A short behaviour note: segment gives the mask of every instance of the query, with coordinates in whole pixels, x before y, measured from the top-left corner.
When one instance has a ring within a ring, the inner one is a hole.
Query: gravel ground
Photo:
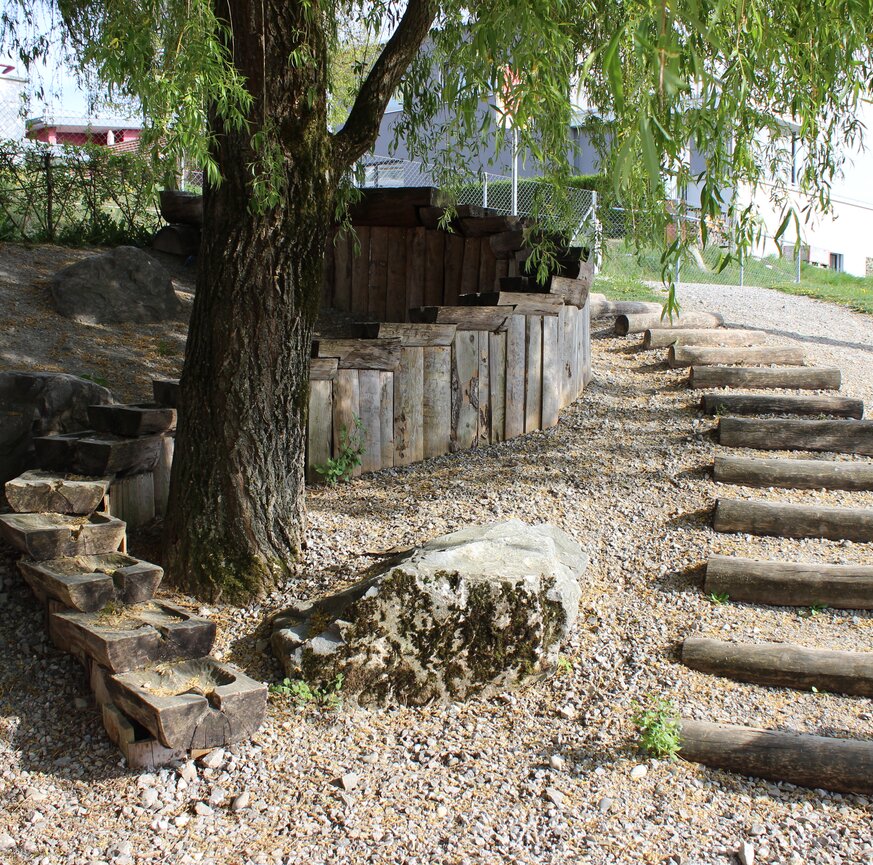
[[[291,596],[309,596],[340,586],[374,562],[369,553],[412,545],[468,524],[511,517],[554,523],[575,536],[592,558],[578,628],[564,651],[573,668],[522,692],[490,701],[422,709],[323,711],[271,697],[266,724],[252,742],[218,754],[209,767],[188,765],[151,774],[131,773],[108,742],[77,665],[45,642],[40,611],[15,576],[10,553],[0,564],[0,802],[0,861],[55,863],[408,863],[730,863],[743,841],[752,844],[759,863],[873,863],[870,799],[750,780],[678,761],[649,760],[636,751],[632,705],[653,695],[671,699],[682,714],[696,718],[837,735],[870,737],[873,700],[737,684],[684,669],[676,660],[677,643],[690,633],[866,649],[873,635],[872,613],[828,610],[806,617],[791,609],[712,603],[701,593],[702,566],[710,553],[870,564],[870,545],[716,535],[708,525],[717,490],[706,471],[715,453],[712,419],[700,417],[683,372],[667,370],[659,352],[641,353],[638,338],[617,339],[595,326],[594,382],[553,429],[507,443],[360,478],[336,489],[311,490],[308,554],[285,598],[243,610],[212,607],[207,612],[219,622],[217,654],[262,679],[276,679],[279,668],[260,650],[265,617]],[[843,367],[846,394],[873,400],[873,320],[827,304],[761,290],[682,286],[684,303],[722,309],[733,323],[766,328],[775,342],[802,342],[816,363]],[[873,494],[738,490],[729,495],[873,506]]]

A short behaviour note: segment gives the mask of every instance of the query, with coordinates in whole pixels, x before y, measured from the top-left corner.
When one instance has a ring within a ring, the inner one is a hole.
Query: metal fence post
[[[488,207],[488,173],[483,171],[483,207]]]
[[[47,152],[43,155],[44,166],[46,177],[46,228],[48,241],[53,243],[55,239],[55,235],[53,205],[54,190],[52,168],[52,154]]]
[[[800,285],[801,279],[801,266],[802,246],[802,242],[798,236],[798,241],[796,245],[796,266],[795,283]]]
[[[513,125],[512,136],[512,160],[511,183],[511,215],[518,215],[518,135],[517,128]]]
[[[744,270],[745,258],[744,254],[742,250],[740,250],[739,255],[739,287],[742,288],[744,287]]]

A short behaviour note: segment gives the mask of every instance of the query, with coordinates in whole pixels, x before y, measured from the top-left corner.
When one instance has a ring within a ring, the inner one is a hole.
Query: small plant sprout
[[[646,705],[633,704],[637,712],[633,720],[639,734],[640,747],[650,756],[659,757],[675,758],[680,749],[679,725],[676,719],[676,711],[671,701],[661,698],[651,697]]]
[[[339,434],[339,446],[337,456],[329,459],[323,464],[315,466],[315,470],[323,477],[326,484],[335,486],[338,482],[348,480],[355,468],[361,464],[363,454],[366,452],[366,433],[361,420],[357,415],[353,415],[353,427],[350,432],[346,426],[341,427]]]
[[[286,677],[281,682],[269,685],[270,693],[283,697],[287,697],[296,705],[300,707],[306,707],[311,704],[326,710],[333,710],[339,708],[342,703],[341,691],[343,684],[343,676],[340,672],[329,684],[322,687],[312,686],[302,679],[291,679]]]
[[[562,654],[557,658],[557,675],[570,675],[573,671],[573,664],[569,657]]]
[[[723,605],[729,601],[729,593],[717,593],[713,592],[708,595],[708,599],[715,605]]]
[[[804,618],[814,618],[820,613],[828,609],[828,604],[816,604],[811,606],[810,606],[808,611],[804,610],[799,612],[799,615]]]

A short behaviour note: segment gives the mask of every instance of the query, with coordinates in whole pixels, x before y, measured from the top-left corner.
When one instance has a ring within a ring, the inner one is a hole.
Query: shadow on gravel
[[[794,331],[772,328],[731,325],[731,327],[741,327],[745,329],[760,330],[770,335],[789,338],[796,341],[805,343],[826,345],[838,348],[846,348],[873,353],[873,344],[868,344],[835,339],[830,337],[805,335]]]
[[[693,528],[697,529],[709,526],[713,516],[714,506],[685,513],[675,517],[668,518],[665,522],[666,525],[675,528]]]
[[[702,590],[705,578],[706,562],[698,564],[685,569],[669,572],[658,578],[655,582],[655,587],[666,594],[682,594],[692,591],[698,591]]]

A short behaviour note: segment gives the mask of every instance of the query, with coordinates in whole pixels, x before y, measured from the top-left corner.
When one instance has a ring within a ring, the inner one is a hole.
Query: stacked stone
[[[82,662],[110,738],[119,746],[131,767],[149,769],[249,738],[262,722],[266,704],[266,686],[209,656],[216,634],[215,624],[154,596],[163,576],[162,568],[126,554],[126,523],[104,510],[113,476],[87,477],[75,474],[29,471],[5,484],[6,498],[14,513],[0,514],[0,535],[24,554],[18,565],[24,578],[46,610],[46,627],[54,644]]]

